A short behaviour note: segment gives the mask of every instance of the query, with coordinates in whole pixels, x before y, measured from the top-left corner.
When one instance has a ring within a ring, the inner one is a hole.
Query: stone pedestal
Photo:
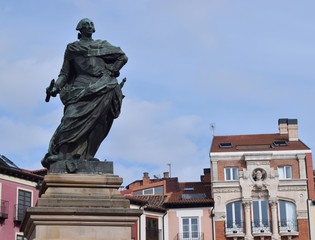
[[[28,240],[114,240],[131,240],[131,227],[142,213],[142,210],[134,209],[130,209],[130,202],[120,194],[118,190],[122,182],[122,178],[112,174],[48,174],[44,179],[39,198],[36,207],[28,208],[24,218],[21,224],[21,229]]]

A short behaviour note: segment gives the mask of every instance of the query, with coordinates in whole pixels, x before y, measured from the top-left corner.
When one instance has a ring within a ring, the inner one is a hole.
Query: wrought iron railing
[[[177,240],[204,240],[204,233],[202,232],[186,232],[184,233],[178,233],[177,236]]]
[[[14,214],[15,212],[14,221],[17,222],[21,222],[24,216],[24,214],[26,210],[29,207],[21,204],[17,204],[15,205],[14,206]]]
[[[228,234],[235,234],[244,233],[244,225],[243,221],[239,221],[235,222],[231,221],[226,221],[225,226],[225,233]]]
[[[269,233],[271,232],[270,225],[270,221],[268,220],[264,220],[256,219],[258,220],[253,220],[252,223],[252,232],[255,233]]]
[[[296,220],[280,220],[279,223],[279,231],[283,233],[284,232],[296,232],[298,231],[297,227],[297,223]]]
[[[1,200],[0,211],[0,218],[3,219],[7,219],[8,217],[9,202],[4,200]]]

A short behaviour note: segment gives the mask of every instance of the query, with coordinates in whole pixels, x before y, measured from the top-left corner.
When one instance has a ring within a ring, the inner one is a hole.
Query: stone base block
[[[122,178],[112,174],[49,174],[45,176],[39,195],[40,195],[36,207],[28,208],[20,228],[24,233],[28,240],[104,240],[131,240],[131,227],[138,219],[143,210],[135,209],[130,209],[130,202],[121,195],[118,190],[122,182]]]
[[[22,228],[27,239],[32,240],[102,240],[131,240],[131,227],[142,213],[142,211],[137,209],[113,209],[85,208],[42,208],[34,207],[28,209],[23,223]]]

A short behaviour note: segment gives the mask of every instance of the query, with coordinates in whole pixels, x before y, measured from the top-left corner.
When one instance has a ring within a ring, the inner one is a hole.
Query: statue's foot
[[[96,158],[92,157],[94,158],[88,158],[88,161],[92,161],[99,162],[100,160]]]

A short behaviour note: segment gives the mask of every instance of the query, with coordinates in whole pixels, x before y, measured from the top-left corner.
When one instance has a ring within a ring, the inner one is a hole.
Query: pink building
[[[0,198],[1,202],[0,215],[0,240],[25,240],[22,233],[18,230],[25,211],[28,207],[35,205],[38,197],[38,190],[44,174],[46,174],[46,170],[30,171],[18,168],[16,165],[4,156],[0,154]]]

